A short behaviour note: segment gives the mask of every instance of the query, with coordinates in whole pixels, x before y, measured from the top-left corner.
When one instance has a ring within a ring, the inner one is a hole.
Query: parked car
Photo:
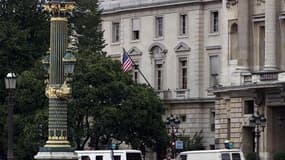
[[[82,151],[74,151],[76,152],[78,156],[78,160],[142,160],[142,155],[141,151],[137,150],[84,150]]]
[[[222,149],[220,150],[210,150],[192,151],[185,151],[180,153],[177,158],[179,160],[245,160],[243,153],[240,150],[236,149]]]

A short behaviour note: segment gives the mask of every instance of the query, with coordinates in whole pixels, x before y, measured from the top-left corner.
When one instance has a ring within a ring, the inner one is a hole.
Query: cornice
[[[131,11],[147,9],[159,8],[164,7],[168,7],[172,6],[189,4],[206,3],[216,2],[220,2],[223,0],[174,0],[165,0],[165,1],[150,3],[142,3],[134,5],[128,5],[122,6],[119,4],[115,7],[108,9],[104,9],[104,4],[101,4],[101,7],[103,10],[102,14],[105,15],[117,13]]]

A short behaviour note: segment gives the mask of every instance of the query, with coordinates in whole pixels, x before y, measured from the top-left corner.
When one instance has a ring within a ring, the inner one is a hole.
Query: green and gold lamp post
[[[51,15],[50,32],[50,49],[49,54],[44,58],[43,63],[48,69],[48,83],[46,89],[46,95],[49,99],[48,132],[48,139],[43,147],[40,147],[40,150],[35,157],[35,159],[53,160],[70,159],[76,159],[76,155],[75,155],[68,139],[67,124],[67,102],[71,95],[71,89],[69,85],[70,76],[73,72],[76,60],[71,51],[67,48],[68,44],[68,20],[67,18],[68,14],[72,12],[75,7],[75,3],[61,0],[53,0],[48,2],[44,5],[45,11]]]

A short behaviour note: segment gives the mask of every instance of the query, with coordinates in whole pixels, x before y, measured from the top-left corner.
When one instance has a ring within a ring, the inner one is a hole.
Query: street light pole
[[[175,148],[176,134],[178,131],[178,126],[180,123],[180,119],[178,117],[174,117],[172,114],[168,117],[167,117],[165,122],[167,126],[168,130],[168,134],[169,132],[171,136],[171,140],[172,139],[170,144],[171,146],[172,154],[172,158],[175,158]]]
[[[8,95],[7,99],[8,105],[8,115],[7,119],[8,127],[8,143],[7,156],[7,160],[14,160],[13,147],[13,129],[14,125],[13,120],[14,100],[13,91],[16,87],[16,78],[15,73],[8,73],[6,77],[5,78],[5,86],[8,91]]]
[[[252,115],[249,119],[249,124],[250,126],[255,128],[256,144],[256,160],[260,160],[259,149],[259,144],[260,140],[261,132],[263,132],[266,124],[266,117],[265,119],[264,115],[260,115],[258,111],[256,114],[257,115]]]
[[[45,11],[51,15],[50,22],[50,47],[49,54],[43,59],[43,63],[48,71],[48,83],[46,89],[46,95],[49,99],[48,132],[48,138],[44,146],[40,148],[40,152],[35,156],[35,159],[45,160],[56,159],[78,159],[74,153],[74,148],[72,148],[68,139],[68,135],[67,114],[68,108],[67,103],[71,97],[71,88],[70,84],[71,76],[74,71],[74,67],[76,60],[75,56],[71,53],[76,51],[71,49],[68,45],[68,15],[73,11],[75,7],[75,3],[71,0],[49,0],[44,5]]]

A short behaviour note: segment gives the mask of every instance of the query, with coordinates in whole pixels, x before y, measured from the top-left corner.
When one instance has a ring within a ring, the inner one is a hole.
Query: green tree
[[[38,0],[23,0],[19,1],[15,0],[0,0],[0,77],[0,152],[0,156],[6,157],[7,147],[7,106],[5,102],[5,98],[7,95],[4,84],[4,78],[8,72],[15,72],[20,79],[24,71],[30,73],[30,69],[35,67],[35,64],[42,55],[48,48],[48,41],[49,33],[47,16],[39,12],[36,7]],[[40,107],[38,102],[41,101],[38,97],[37,85],[31,84],[35,81],[30,81],[27,85],[21,86],[22,81],[18,80],[17,87],[15,111],[15,139],[15,151],[16,159],[25,159],[18,157],[19,153],[17,148],[22,151],[27,150],[30,146],[26,145],[21,147],[18,143],[22,143],[19,138],[21,138],[26,130],[25,127],[35,122],[31,121],[31,120],[35,113],[33,109]],[[23,98],[19,98],[23,96],[31,96],[30,100]],[[32,139],[28,139],[26,135],[27,141],[33,143]],[[32,92],[25,92],[29,90]],[[24,95],[30,93],[30,95]],[[34,71],[32,71],[34,75]]]
[[[70,23],[74,25],[77,32],[80,36],[78,36],[79,42],[80,42],[78,46],[81,53],[82,54],[86,52],[87,52],[87,55],[98,54],[103,54],[104,52],[102,51],[105,46],[104,43],[103,35],[103,31],[101,31],[101,10],[99,10],[98,1],[99,0],[76,0],[77,7],[73,15],[70,19]]]
[[[135,148],[139,149],[143,145],[153,149],[158,144],[166,146],[167,136],[165,132],[164,124],[161,117],[164,112],[164,109],[160,101],[153,90],[146,85],[134,84],[131,78],[131,76],[123,72],[122,72],[119,61],[114,61],[101,55],[97,55],[95,54],[87,60],[83,59],[79,56],[72,84],[73,94],[73,99],[71,103],[70,122],[75,142],[78,149],[83,149],[84,145],[86,145],[87,139],[91,138],[90,146],[96,148],[100,148],[100,145],[106,145],[110,138],[112,138],[131,145]]]
[[[14,149],[16,159],[30,160],[36,154],[41,143],[46,137],[47,131],[47,107],[48,101],[45,96],[44,71],[39,63],[35,68],[28,71],[24,71],[18,76],[17,81],[16,100],[14,122],[15,120],[15,130],[14,134],[15,150]],[[38,126],[42,125],[42,131]]]
[[[100,29],[101,17],[101,12],[98,8],[98,4],[96,0],[77,0],[78,8],[71,20],[75,27],[76,32],[79,34],[79,51],[77,55],[77,61],[75,73],[73,76],[72,86],[73,92],[69,115],[70,132],[75,143],[78,149],[83,149],[90,137],[91,140],[89,146],[96,148],[105,147],[111,138],[123,142],[130,144],[135,148],[139,148],[143,145],[158,151],[159,149],[163,150],[167,142],[167,135],[161,117],[164,112],[164,108],[153,90],[145,85],[134,84],[130,75],[122,72],[120,62],[111,60],[110,58],[105,57],[105,53],[101,50],[104,48],[103,33]]]

